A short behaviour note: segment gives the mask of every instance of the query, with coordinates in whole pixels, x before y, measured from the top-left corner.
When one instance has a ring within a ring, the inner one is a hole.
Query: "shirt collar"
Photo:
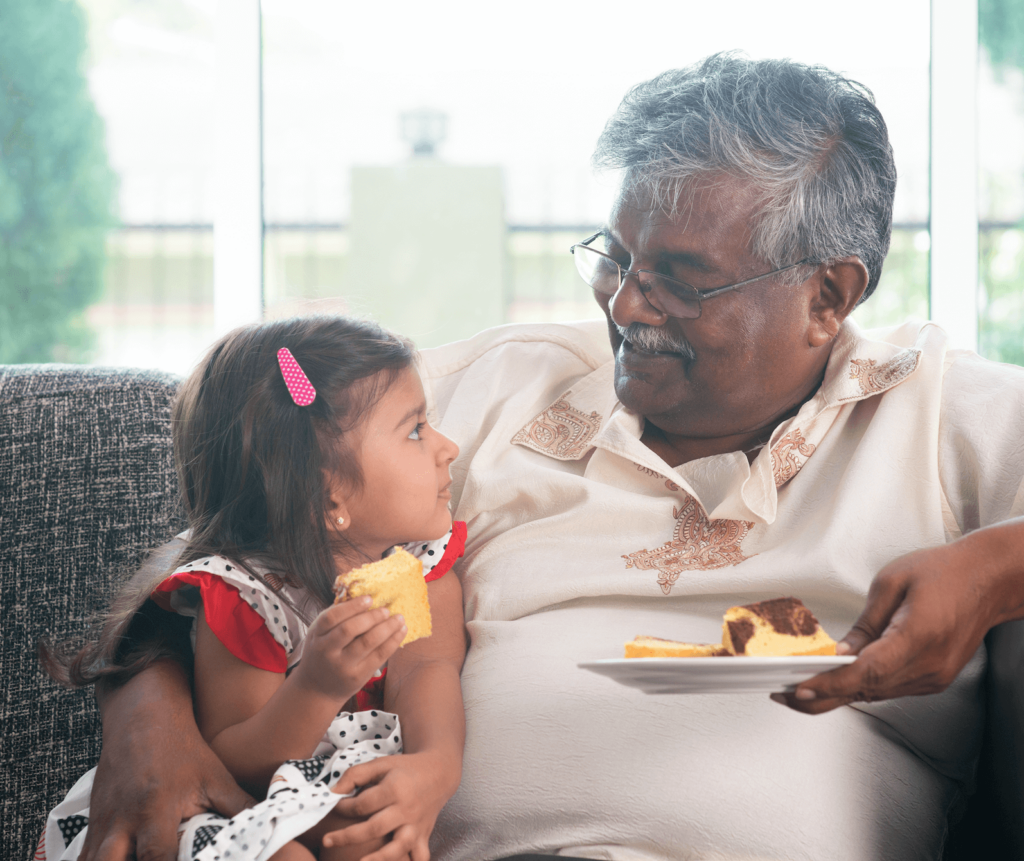
[[[807,461],[831,425],[840,406],[880,395],[905,381],[917,370],[922,352],[920,345],[900,346],[907,336],[882,339],[867,338],[852,320],[845,320],[834,343],[821,386],[794,416],[782,422],[772,433],[768,443],[751,464],[742,452],[732,452],[690,462],[674,469],[639,441],[643,431],[643,418],[622,406],[614,393],[614,360],[609,361],[574,384],[515,434],[510,441],[559,460],[581,460],[597,447],[662,474],[696,498],[711,519],[727,518],[770,523],[775,519],[778,489],[792,479]]]

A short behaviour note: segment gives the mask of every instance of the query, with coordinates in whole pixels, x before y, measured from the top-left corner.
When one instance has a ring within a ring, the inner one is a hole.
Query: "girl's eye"
[[[421,439],[421,434],[426,425],[426,422],[421,422],[416,425],[413,431],[409,434],[409,438],[415,440]]]

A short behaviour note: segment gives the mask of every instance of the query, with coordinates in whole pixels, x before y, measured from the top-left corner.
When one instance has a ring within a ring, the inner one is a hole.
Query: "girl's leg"
[[[297,841],[291,841],[276,852],[274,854],[269,861],[315,861],[316,856],[305,847]]]
[[[322,840],[325,835],[362,821],[343,817],[333,811],[313,828],[296,838],[322,861],[356,861],[382,847],[386,841],[382,838],[356,844],[332,847],[322,847]],[[277,861],[276,856],[272,861]]]

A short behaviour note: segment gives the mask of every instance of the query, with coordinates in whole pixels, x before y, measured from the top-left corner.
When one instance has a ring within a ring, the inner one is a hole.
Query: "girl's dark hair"
[[[330,481],[358,491],[363,478],[348,436],[414,359],[411,344],[372,323],[341,317],[315,316],[270,322],[234,330],[217,343],[181,387],[173,404],[172,427],[175,460],[183,504],[192,534],[175,565],[214,555],[227,557],[247,568],[271,572],[304,586],[318,608],[332,601],[336,552],[354,549],[328,523]],[[106,677],[121,684],[160,657],[180,657],[188,642],[189,620],[161,612],[148,597],[169,570],[157,567],[156,577],[135,577],[118,595],[105,619],[99,639],[76,652],[41,644],[40,655],[47,673],[67,685],[82,686]],[[292,401],[278,364],[277,351],[287,346],[318,394],[312,404],[301,408]]]

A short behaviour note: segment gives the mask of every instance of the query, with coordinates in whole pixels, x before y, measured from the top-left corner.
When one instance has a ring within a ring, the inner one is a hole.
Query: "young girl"
[[[123,681],[154,660],[175,652],[174,633],[151,636],[162,609],[181,614],[194,652],[195,706],[199,730],[241,785],[263,801],[231,820],[207,813],[187,821],[180,830],[179,859],[340,860],[427,861],[427,841],[438,813],[459,784],[464,730],[459,674],[466,650],[460,585],[450,567],[464,547],[465,524],[451,522],[449,466],[457,454],[457,445],[430,427],[411,349],[405,342],[367,322],[324,317],[273,322],[234,331],[215,345],[178,394],[173,416],[174,455],[191,532],[173,574],[121,594],[98,642],[65,661],[44,649],[44,664],[58,678],[81,686],[108,675]],[[397,544],[421,557],[431,606],[433,635],[399,648],[406,631],[402,618],[370,607],[368,598],[332,605],[335,576],[384,555]],[[47,860],[76,858],[84,840],[92,775],[90,771],[49,816],[42,849]]]

